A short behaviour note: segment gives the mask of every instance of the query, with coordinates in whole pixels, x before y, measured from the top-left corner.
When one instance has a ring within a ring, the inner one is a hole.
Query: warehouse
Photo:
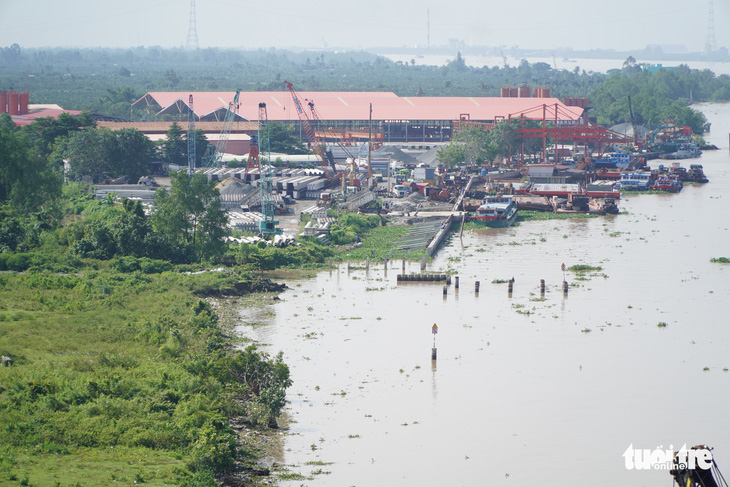
[[[583,115],[584,108],[577,106],[567,106],[544,90],[536,91],[541,97],[525,96],[522,91],[513,97],[509,89],[500,97],[401,97],[391,92],[297,92],[300,102],[317,133],[332,141],[347,142],[368,140],[372,105],[372,136],[375,142],[410,144],[423,144],[448,142],[458,126],[464,123],[479,123],[488,126],[506,118],[529,112],[533,118],[537,107],[544,107],[551,113],[558,112],[558,122],[573,123]],[[266,103],[268,120],[293,124],[302,140],[306,140],[292,95],[287,91],[272,92],[241,92],[234,121],[249,122],[258,120],[259,103]],[[146,108],[150,119],[177,119],[181,121],[187,120],[189,92],[150,92],[132,104],[133,108]],[[193,92],[195,120],[215,122],[223,120],[228,106],[235,96],[235,92]]]

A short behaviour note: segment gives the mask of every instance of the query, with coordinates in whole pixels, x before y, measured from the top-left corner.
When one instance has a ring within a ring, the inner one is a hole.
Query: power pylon
[[[196,22],[196,17],[195,0],[191,0],[190,4],[190,8],[189,27],[185,47],[189,50],[195,50],[199,49],[199,45],[197,33]]]
[[[708,31],[707,38],[705,46],[705,53],[708,54],[717,51],[717,46],[714,27],[714,9],[713,0],[710,0],[709,5],[709,10]]]

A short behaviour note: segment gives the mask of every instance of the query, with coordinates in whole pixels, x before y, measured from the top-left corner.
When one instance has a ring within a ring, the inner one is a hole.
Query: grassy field
[[[242,394],[215,368],[231,344],[215,315],[200,297],[222,289],[233,290],[242,278],[221,273],[191,275],[169,272],[149,275],[88,268],[77,275],[62,275],[46,272],[0,273],[0,353],[14,359],[11,367],[0,367],[0,485],[76,486],[133,485],[213,485],[214,471],[230,470],[248,451],[236,457],[236,439],[228,419],[244,414],[238,399]]]

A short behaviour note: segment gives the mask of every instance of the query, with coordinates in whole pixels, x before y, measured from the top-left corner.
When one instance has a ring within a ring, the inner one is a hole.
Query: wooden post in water
[[[388,258],[384,258],[384,269],[387,270],[388,266]]]
[[[513,292],[513,288],[514,278],[513,278],[508,281],[508,293],[510,296]]]
[[[569,288],[567,281],[563,281],[563,294],[566,295],[568,294],[568,286]]]
[[[459,289],[459,276],[455,276],[455,289]]]
[[[366,258],[366,270],[369,270],[370,260],[369,256],[367,257]]]
[[[405,256],[402,260],[402,272],[405,274],[406,261]]]
[[[433,340],[433,344],[431,353],[431,357],[432,361],[435,361],[437,357],[437,349],[435,345],[436,336],[438,332],[438,327],[435,322],[432,328]]]
[[[477,294],[479,293],[480,285],[480,281],[475,281],[475,294]]]
[[[541,295],[544,295],[545,293],[545,281],[546,280],[542,279],[540,281],[540,291]]]

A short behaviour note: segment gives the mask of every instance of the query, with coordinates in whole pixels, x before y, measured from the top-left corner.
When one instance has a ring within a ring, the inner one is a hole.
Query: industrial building
[[[55,104],[29,104],[30,98],[29,92],[25,91],[0,90],[0,113],[6,113],[10,115],[12,120],[16,125],[21,126],[29,124],[39,118],[48,117],[57,118],[60,114],[65,113],[72,115],[79,115],[83,112],[76,110],[66,110]]]
[[[583,115],[584,107],[567,105],[556,98],[549,96],[549,89],[541,88],[531,91],[524,87],[502,90],[502,97],[402,97],[390,92],[298,92],[299,99],[316,132],[331,141],[348,142],[368,140],[371,118],[372,120],[373,141],[426,148],[431,144],[448,142],[461,123],[477,123],[489,126],[507,118],[525,113],[527,118],[536,119],[536,107],[548,107],[549,119],[564,123],[574,123]],[[269,120],[295,125],[302,140],[307,140],[300,122],[295,102],[289,91],[274,92],[241,92],[231,133],[253,133],[254,128],[237,127],[237,123],[254,122],[258,119],[258,103],[266,103]],[[176,118],[182,123],[187,119],[189,92],[149,92],[131,105],[137,108],[144,107],[148,113],[147,119]],[[221,122],[231,101],[235,97],[235,92],[193,92],[196,128],[202,128],[200,122]]]

